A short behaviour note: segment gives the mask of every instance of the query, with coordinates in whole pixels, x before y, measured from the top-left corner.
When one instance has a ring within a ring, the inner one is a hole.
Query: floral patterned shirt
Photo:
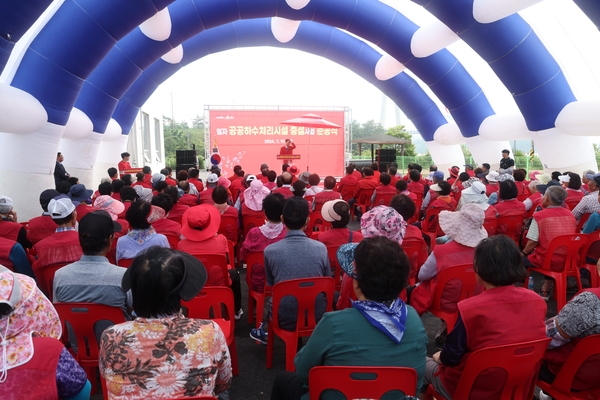
[[[101,339],[99,361],[100,370],[107,383],[109,399],[147,399],[202,396],[206,395],[213,396],[228,389],[232,377],[230,357],[225,337],[217,324],[209,320],[189,319],[180,314],[162,318],[140,318],[114,326],[104,331]]]

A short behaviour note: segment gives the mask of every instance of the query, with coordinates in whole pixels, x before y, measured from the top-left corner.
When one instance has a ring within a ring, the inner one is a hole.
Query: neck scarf
[[[358,310],[372,325],[384,333],[397,343],[401,342],[404,333],[406,329],[405,325],[407,316],[407,305],[400,299],[396,299],[388,306],[383,303],[369,300],[363,301],[353,301],[352,306]]]
[[[279,222],[280,223],[274,223],[266,220],[265,224],[260,227],[259,228],[262,234],[269,239],[273,239],[279,236],[281,233],[283,229],[283,223]]]
[[[144,243],[151,238],[156,234],[154,227],[150,226],[149,228],[145,229],[132,229],[126,234],[136,242],[140,244]]]

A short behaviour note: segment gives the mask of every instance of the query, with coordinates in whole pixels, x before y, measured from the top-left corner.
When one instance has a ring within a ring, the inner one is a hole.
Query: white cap
[[[65,218],[71,214],[75,210],[75,206],[72,202],[70,198],[66,197],[58,197],[51,200],[48,205],[48,211],[52,219],[60,219]]]
[[[12,199],[6,196],[2,195],[0,195],[0,205],[3,205],[11,207],[13,206],[13,202]]]
[[[570,176],[568,175],[560,175],[558,178],[559,181],[562,182],[569,183],[570,181]]]

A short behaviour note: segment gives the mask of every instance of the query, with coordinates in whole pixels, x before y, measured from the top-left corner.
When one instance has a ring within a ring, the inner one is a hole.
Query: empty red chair
[[[427,247],[426,243],[422,240],[414,239],[404,239],[401,245],[402,248],[408,256],[410,263],[409,281],[410,285],[414,285],[416,282],[418,274],[420,268],[426,260],[428,256]]]
[[[593,355],[597,360],[600,355],[600,334],[583,337],[577,344],[556,376],[552,384],[539,380],[535,383],[547,394],[558,400],[575,399],[588,400],[600,398],[600,381],[596,387],[590,388],[584,390],[572,391],[573,382],[581,367],[589,367],[584,365]]]
[[[327,246],[327,250],[330,267],[332,271],[335,284],[335,290],[340,291],[341,287],[342,273],[343,272],[338,260],[337,256],[337,252],[340,246],[339,244],[334,246]]]
[[[439,225],[439,213],[447,209],[439,207],[435,207],[433,208],[428,208],[425,213],[425,217],[421,223],[421,228],[423,235],[428,237],[430,241],[429,247],[432,252],[436,244],[436,238],[445,235]]]
[[[74,331],[78,352],[72,355],[86,372],[88,379],[92,385],[92,393],[96,392],[96,371],[98,367],[98,361],[99,353],[98,340],[94,328],[96,322],[103,320],[111,321],[116,324],[125,322],[125,317],[122,309],[114,307],[93,303],[53,303],[61,321],[63,336],[61,340],[66,345],[69,343],[67,323],[71,326],[73,333]]]
[[[588,238],[588,234],[569,234],[555,237],[549,244],[543,264],[541,268],[533,267],[528,267],[528,276],[531,271],[537,272],[547,277],[554,279],[555,283],[555,288],[554,292],[557,302],[557,314],[566,303],[567,277],[570,276],[575,277],[578,285],[578,290],[582,289],[579,271],[580,262],[583,257],[583,251],[587,244]]]
[[[310,213],[309,220],[309,224],[308,224],[305,232],[308,237],[312,237],[314,231],[322,232],[326,231],[331,229],[331,223],[324,220],[320,211],[314,211]]]
[[[386,393],[393,390],[402,392],[406,395],[416,396],[417,374],[413,368],[384,366],[380,367],[358,366],[320,366],[311,368],[309,375],[309,395],[311,400],[319,400],[321,393],[326,390],[336,390],[342,393],[347,399],[368,398],[380,398]]]
[[[600,231],[596,231],[589,234],[587,242],[582,254],[580,268],[585,269],[589,272],[590,278],[590,285],[592,288],[596,288],[600,287],[600,278],[597,267],[597,259],[600,258]],[[589,263],[594,260],[596,260],[596,262]]]
[[[442,270],[437,278],[437,282],[433,294],[433,301],[429,311],[447,323],[447,333],[451,332],[458,318],[458,308],[455,304],[480,292],[482,288],[478,287],[472,263],[448,267]],[[446,303],[450,299],[452,299],[452,306]],[[449,307],[455,310],[454,312],[449,311]]]
[[[222,330],[227,342],[230,352],[233,375],[238,375],[238,368],[237,353],[234,333],[235,323],[234,314],[235,316],[233,293],[230,288],[217,286],[213,287],[204,287],[200,293],[190,301],[182,301],[182,305],[188,309],[187,318],[210,319],[217,323]]]
[[[334,282],[332,278],[326,277],[317,277],[313,278],[296,279],[277,283],[273,287],[272,317],[268,325],[268,339],[267,344],[266,367],[271,368],[272,366],[275,334],[285,342],[286,354],[286,371],[295,371],[294,358],[297,352],[298,338],[305,336],[310,336],[317,323],[315,313],[315,305],[317,297],[321,293],[325,293],[327,300],[326,312],[333,310],[333,304]],[[292,296],[296,298],[298,304],[296,324],[296,329],[292,331],[285,330],[280,327],[278,319],[278,311],[281,301],[286,296]]]
[[[504,385],[501,380],[497,383],[503,387],[500,397],[492,396],[486,398],[498,400],[529,400],[533,398],[534,385],[546,347],[551,339],[545,338],[539,340],[514,344],[484,348],[471,353],[457,386],[453,399],[470,399],[469,395],[477,378],[488,369],[494,368],[493,372],[488,370],[488,374],[494,374],[499,380],[505,379]],[[436,400],[445,399],[430,385],[427,391],[427,400],[434,396]],[[500,368],[503,372],[498,371]]]

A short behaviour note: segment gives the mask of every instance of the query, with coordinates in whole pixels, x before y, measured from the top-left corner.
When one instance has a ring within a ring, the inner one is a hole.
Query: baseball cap
[[[341,267],[347,275],[354,279],[358,278],[354,273],[354,266],[355,250],[359,243],[346,243],[341,245],[338,249],[337,254],[338,261]]]
[[[72,214],[75,209],[75,206],[71,200],[71,199],[64,195],[61,195],[51,200],[48,205],[48,211],[52,219],[60,219],[65,218]]]
[[[79,236],[89,238],[100,241],[106,238],[115,232],[119,232],[122,230],[122,226],[118,222],[114,221],[110,213],[104,210],[95,210],[84,215],[79,222],[78,228]]]
[[[218,181],[218,176],[216,174],[212,173],[207,176],[207,183],[217,183]]]
[[[0,205],[3,205],[11,207],[13,206],[13,202],[12,199],[7,196],[1,195],[0,196]]]
[[[294,196],[285,201],[283,211],[283,215],[284,219],[300,219],[304,222],[309,216],[309,209],[308,202],[302,198]]]
[[[54,198],[60,195],[60,193],[54,189],[47,189],[42,192],[41,193],[39,199],[41,204],[42,203],[48,204],[53,198]]]
[[[340,199],[325,202],[322,207],[321,212],[322,217],[325,221],[330,222],[338,221],[342,220],[344,214],[348,214],[350,208],[347,202]]]
[[[560,175],[558,178],[560,182],[562,182],[569,183],[570,181],[570,176],[568,175]]]
[[[434,171],[432,175],[432,179],[439,181],[444,179],[444,173],[441,171]]]
[[[166,177],[164,174],[159,173],[154,173],[151,178],[151,182],[154,183],[161,182],[159,181],[163,181],[167,178]]]

